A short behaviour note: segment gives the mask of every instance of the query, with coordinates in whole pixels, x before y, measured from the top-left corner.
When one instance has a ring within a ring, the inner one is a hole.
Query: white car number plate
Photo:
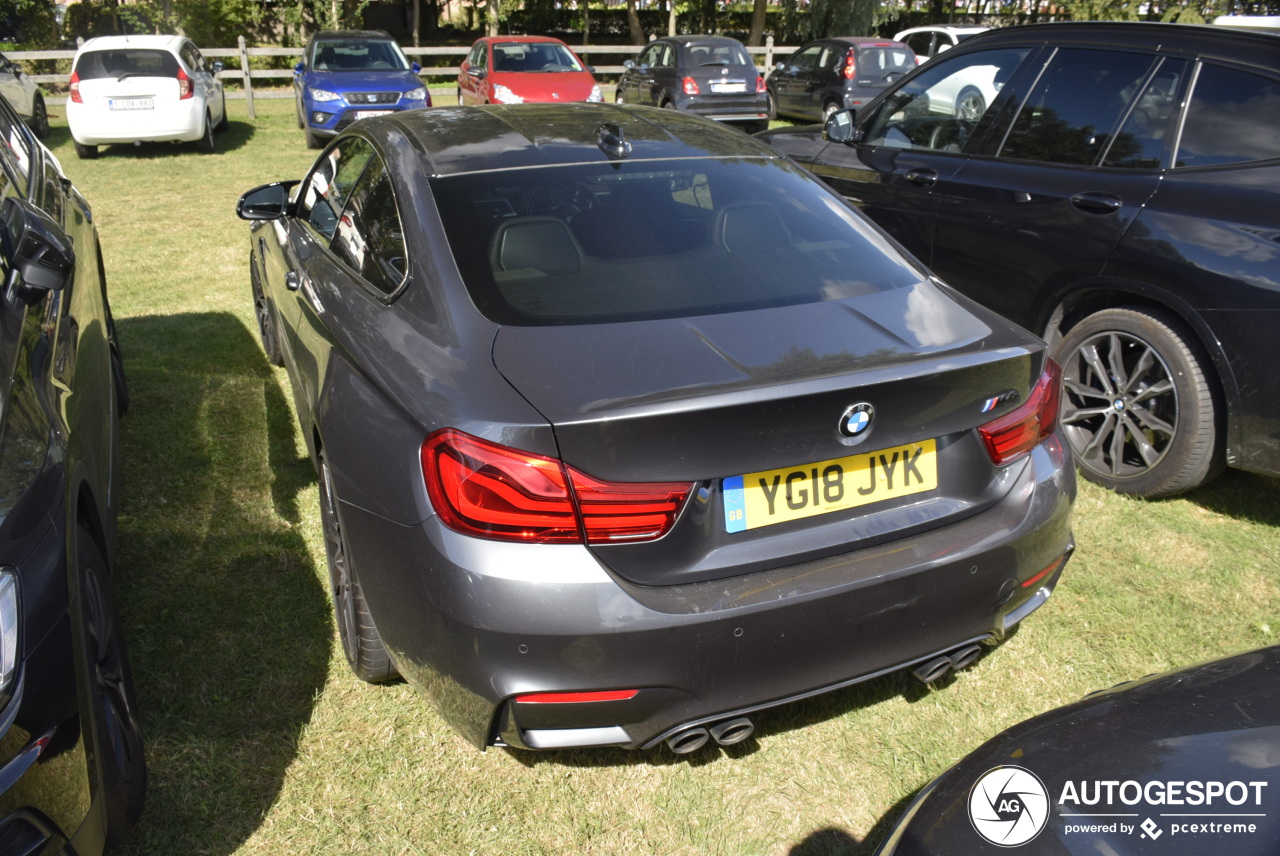
[[[711,91],[717,93],[741,93],[746,91],[746,84],[743,82],[711,82],[710,87]]]
[[[130,98],[126,99],[109,99],[108,103],[110,110],[149,110],[154,109],[154,102],[152,98]]]
[[[394,112],[390,110],[364,110],[362,111],[356,111],[355,118],[357,120],[379,116]]]

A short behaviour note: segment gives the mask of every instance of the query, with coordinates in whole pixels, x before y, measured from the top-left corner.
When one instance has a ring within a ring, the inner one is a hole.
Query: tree
[[[32,47],[54,47],[60,42],[55,13],[54,0],[0,0],[0,29],[4,37]]]
[[[874,33],[875,27],[890,15],[879,0],[812,0],[809,17],[802,23],[803,35],[807,40],[836,35],[870,35]]]

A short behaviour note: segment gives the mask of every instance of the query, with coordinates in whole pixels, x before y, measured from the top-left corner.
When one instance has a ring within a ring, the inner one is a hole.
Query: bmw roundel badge
[[[837,428],[840,435],[847,438],[854,438],[859,437],[866,433],[872,422],[874,415],[874,407],[866,402],[852,405],[845,410],[839,420]]]

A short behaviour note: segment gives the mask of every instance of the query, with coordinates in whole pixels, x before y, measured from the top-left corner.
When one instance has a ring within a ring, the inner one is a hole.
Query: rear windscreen
[[[840,299],[919,283],[922,273],[837,196],[789,163],[768,158],[745,158],[737,160],[696,159],[591,164],[466,174],[433,179],[431,185],[457,265],[477,307],[494,322],[515,325],[561,325],[693,316]]]
[[[716,43],[704,44],[693,43],[687,46],[687,55],[691,65],[701,67],[730,66],[742,66],[753,67],[753,63],[745,48],[737,44]]]
[[[163,77],[176,77],[179,67],[178,59],[168,51],[146,49],[120,48],[85,52],[80,55],[75,70],[81,80],[104,78],[120,78],[134,76]]]

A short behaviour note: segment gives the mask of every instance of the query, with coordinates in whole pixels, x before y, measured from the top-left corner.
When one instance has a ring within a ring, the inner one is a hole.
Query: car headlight
[[[427,96],[426,87],[420,87],[405,92],[403,97],[410,100],[420,100],[425,101]]]
[[[603,102],[603,96],[601,88],[598,84],[592,86],[592,88],[590,93],[586,99],[587,102]]]
[[[18,582],[16,574],[11,570],[0,571],[0,692],[7,695],[16,670],[19,634]]]
[[[494,86],[493,95],[494,100],[506,104],[517,104],[524,103],[524,99],[504,85],[499,84]]]
[[[308,91],[311,99],[318,102],[325,102],[338,100],[340,96],[333,92],[313,87],[310,87]]]

